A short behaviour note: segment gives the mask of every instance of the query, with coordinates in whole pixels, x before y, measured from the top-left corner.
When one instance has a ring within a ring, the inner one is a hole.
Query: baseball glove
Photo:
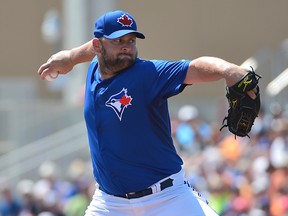
[[[229,104],[228,115],[224,118],[220,132],[224,127],[228,127],[229,131],[237,136],[243,137],[247,136],[250,138],[248,134],[250,132],[255,120],[258,115],[260,108],[260,91],[259,86],[257,86],[258,82],[261,77],[255,73],[251,66],[251,70],[238,82],[232,86],[226,88],[227,92],[226,96]],[[252,99],[247,93],[249,91],[255,88],[256,86],[257,91],[256,95],[256,99]]]

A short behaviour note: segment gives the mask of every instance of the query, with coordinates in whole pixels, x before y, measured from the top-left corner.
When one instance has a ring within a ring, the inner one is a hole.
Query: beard
[[[109,71],[113,73],[116,73],[133,65],[135,62],[138,55],[138,52],[134,55],[131,54],[121,53],[116,56],[112,56],[108,54],[107,53],[106,49],[102,46],[101,50],[102,52],[102,56],[101,60],[102,68],[107,71]]]

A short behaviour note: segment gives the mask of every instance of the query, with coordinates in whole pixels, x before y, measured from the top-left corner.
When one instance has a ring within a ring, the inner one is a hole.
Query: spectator
[[[8,184],[4,183],[3,182],[0,186],[0,190],[2,198],[1,202],[0,203],[0,215],[3,216],[18,216],[21,211],[22,206],[21,205],[19,200],[13,196],[11,189]]]

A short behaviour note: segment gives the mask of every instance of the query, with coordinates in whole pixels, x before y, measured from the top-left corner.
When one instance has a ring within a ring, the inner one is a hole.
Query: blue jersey
[[[137,58],[136,63],[132,66],[113,77],[108,79],[101,80],[99,72],[97,59],[96,56],[91,63],[87,74],[84,112],[87,129],[94,176],[101,189],[109,194],[120,195],[145,189],[154,183],[172,174],[179,172],[183,163],[181,159],[176,152],[171,136],[170,119],[168,111],[168,98],[179,93],[184,89],[182,84],[185,78],[190,60],[184,60],[175,62],[162,60],[152,60],[148,61]]]

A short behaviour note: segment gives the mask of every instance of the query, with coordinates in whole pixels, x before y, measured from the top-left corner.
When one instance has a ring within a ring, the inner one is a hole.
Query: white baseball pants
[[[93,199],[86,211],[85,216],[181,216],[219,216],[207,203],[206,199],[202,197],[198,192],[186,184],[184,184],[185,179],[183,169],[178,173],[170,176],[151,186],[153,188],[153,194],[145,196],[140,198],[130,199],[123,198],[110,195],[98,189],[96,189]],[[168,178],[173,178],[173,186],[172,186],[161,191],[157,192],[160,182]]]

